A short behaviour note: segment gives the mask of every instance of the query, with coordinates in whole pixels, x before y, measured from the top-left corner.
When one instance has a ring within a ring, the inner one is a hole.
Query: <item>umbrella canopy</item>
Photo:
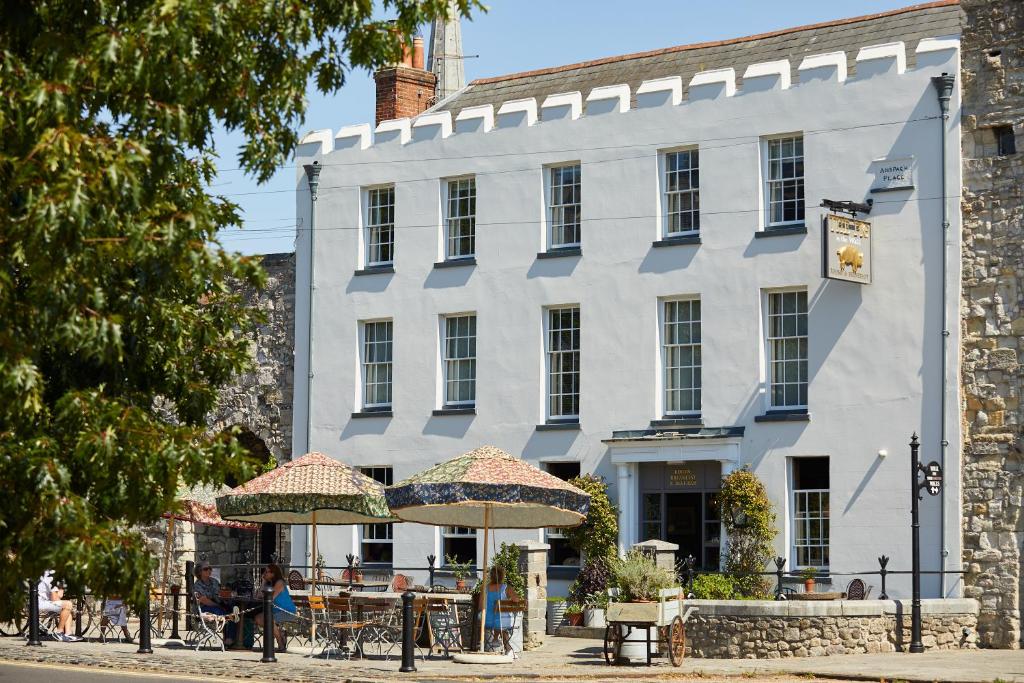
[[[217,509],[224,519],[257,522],[296,524],[354,524],[393,521],[385,500],[383,485],[347,465],[319,452],[313,452],[242,484],[216,500]]]
[[[212,526],[254,530],[260,528],[255,523],[227,520],[223,519],[218,512],[216,504],[216,498],[231,491],[230,487],[224,486],[216,487],[208,485],[200,485],[193,487],[180,487],[175,498],[182,505],[179,511],[165,513],[164,517]]]
[[[492,446],[483,446],[446,462],[435,466],[387,488],[386,493],[389,508],[403,521],[474,528],[515,528],[576,527],[583,521],[589,508],[589,495],[555,476],[544,472],[502,450]]]

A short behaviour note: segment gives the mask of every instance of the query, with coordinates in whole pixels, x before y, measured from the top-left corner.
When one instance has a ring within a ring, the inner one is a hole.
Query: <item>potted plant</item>
[[[607,621],[629,623],[645,622],[666,624],[679,614],[678,592],[683,589],[678,588],[675,598],[662,600],[661,591],[678,587],[674,570],[658,566],[654,559],[639,549],[633,549],[622,558],[611,561],[612,582],[617,590],[616,602],[607,605],[606,616]],[[639,661],[646,656],[646,643],[648,639],[656,643],[658,639],[657,627],[633,629],[622,628],[621,635],[624,639],[619,651],[619,657],[627,661]],[[655,645],[651,651],[658,651]]]
[[[562,625],[565,618],[567,606],[566,598],[558,596],[546,598],[547,606],[547,622],[549,635],[554,635],[555,629]]]
[[[583,625],[583,607],[580,605],[575,603],[571,603],[567,605],[565,612],[567,618],[570,626],[578,627]]]
[[[609,600],[607,592],[589,595],[584,605],[584,624],[586,627],[599,628],[603,628],[607,625],[606,618],[606,610]]]
[[[611,573],[621,601],[632,603],[646,603],[658,601],[660,590],[670,588],[676,585],[676,577],[672,570],[657,566],[654,560],[641,551],[635,549],[628,552],[623,558],[614,560],[611,564]]]
[[[445,560],[447,567],[451,572],[455,581],[455,585],[456,589],[461,591],[466,589],[466,577],[468,576],[471,566],[470,562],[460,563],[457,557],[450,556],[446,556]]]
[[[804,581],[805,593],[813,593],[815,588],[815,579],[817,572],[816,568],[812,567],[806,567],[800,571],[799,574]]]

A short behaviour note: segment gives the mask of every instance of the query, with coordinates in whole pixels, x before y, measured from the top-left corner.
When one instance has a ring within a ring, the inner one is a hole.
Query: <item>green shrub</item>
[[[693,579],[691,591],[696,599],[719,600],[728,600],[737,599],[737,592],[735,583],[732,577],[726,575],[710,574],[701,574]]]
[[[675,573],[671,570],[658,567],[653,559],[638,549],[633,549],[628,552],[624,558],[612,560],[610,564],[615,585],[619,590],[619,599],[626,602],[637,601],[649,601],[658,600],[659,590],[673,587],[676,583]]]
[[[579,572],[575,580],[569,589],[569,601],[581,605],[595,605],[606,599],[611,575],[608,559],[599,558],[589,559]]]
[[[502,542],[498,551],[494,554],[488,565],[488,573],[490,568],[496,566],[504,568],[505,572],[505,583],[521,598],[525,599],[526,593],[526,577],[520,571],[519,566],[520,548],[516,545]],[[478,594],[484,584],[490,583],[488,575],[474,587],[474,594]]]
[[[571,479],[569,483],[590,495],[590,504],[588,513],[583,523],[578,527],[565,529],[564,533],[570,545],[583,554],[584,558],[614,558],[617,553],[618,529],[618,512],[608,496],[608,483],[602,478],[589,474]]]
[[[758,599],[767,599],[770,595],[771,584],[766,578],[752,574],[764,571],[774,554],[773,541],[778,531],[775,526],[776,514],[764,486],[757,476],[744,467],[723,478],[721,489],[715,499],[722,512],[722,518],[728,538],[725,550],[724,571],[733,574],[733,580],[739,597]]]

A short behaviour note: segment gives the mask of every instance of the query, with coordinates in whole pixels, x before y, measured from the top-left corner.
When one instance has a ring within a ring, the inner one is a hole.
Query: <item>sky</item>
[[[880,12],[915,4],[914,0],[681,0],[489,0],[488,11],[461,21],[466,81],[481,78],[678,45],[739,37],[802,25]],[[237,153],[241,137],[221,131],[216,138],[221,170],[210,190],[241,205],[245,226],[240,230],[223,231],[220,236],[223,247],[249,255],[294,251],[295,229],[294,169],[285,165],[262,187],[237,169]],[[348,73],[346,86],[327,97],[311,86],[307,92],[308,112],[300,133],[328,128],[336,132],[342,126],[373,121],[375,90],[372,74],[361,70]],[[421,28],[425,43],[429,38],[429,26]]]

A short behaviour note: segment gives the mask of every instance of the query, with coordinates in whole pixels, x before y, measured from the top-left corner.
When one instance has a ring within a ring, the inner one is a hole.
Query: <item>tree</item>
[[[774,555],[773,541],[778,531],[775,526],[776,514],[763,484],[755,474],[745,467],[734,471],[723,478],[720,492],[716,495],[716,502],[722,512],[722,517],[728,539],[725,551],[724,571],[734,578],[735,589],[742,597],[762,599],[768,597],[770,589],[769,581],[756,573],[764,572],[767,564]]]
[[[419,24],[447,12],[448,0],[383,0],[384,9],[398,17],[393,23],[374,19],[370,0],[319,0],[313,3],[264,0],[100,0],[77,2],[8,2],[0,16],[0,377],[0,477],[5,491],[0,506],[0,618],[17,610],[18,584],[54,567],[71,585],[141,600],[153,562],[132,526],[153,521],[172,507],[177,486],[248,477],[254,470],[233,437],[207,435],[203,419],[216,404],[217,390],[247,366],[246,335],[257,321],[244,307],[233,284],[261,285],[263,274],[256,261],[225,252],[216,241],[217,230],[241,224],[236,204],[207,192],[215,173],[212,134],[218,125],[245,134],[237,163],[262,183],[292,154],[305,111],[307,82],[328,93],[343,86],[346,70],[395,62]],[[476,0],[457,0],[457,11],[465,15]]]
[[[617,508],[611,503],[608,493],[608,484],[604,479],[591,474],[571,478],[569,483],[590,495],[590,503],[588,513],[583,523],[577,527],[564,530],[568,543],[575,549],[583,553],[586,559],[602,558],[607,559],[615,557],[617,551],[618,533]]]

